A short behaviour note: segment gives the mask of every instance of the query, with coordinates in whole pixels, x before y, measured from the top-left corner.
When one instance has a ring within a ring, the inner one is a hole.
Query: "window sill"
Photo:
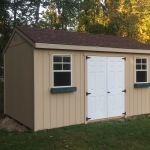
[[[61,88],[51,88],[51,93],[64,93],[75,92],[77,89],[77,87],[63,87]]]
[[[134,86],[134,88],[143,88],[150,87],[150,83],[135,83]]]

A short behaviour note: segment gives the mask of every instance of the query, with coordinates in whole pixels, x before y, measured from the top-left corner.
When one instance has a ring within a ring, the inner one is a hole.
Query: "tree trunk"
[[[36,14],[35,12],[36,17],[35,20],[36,18],[35,23],[36,28],[38,26],[39,16],[39,12],[41,1],[42,0],[37,0],[36,5]]]
[[[14,0],[14,29],[16,25],[16,21],[17,9],[17,4],[18,0]]]

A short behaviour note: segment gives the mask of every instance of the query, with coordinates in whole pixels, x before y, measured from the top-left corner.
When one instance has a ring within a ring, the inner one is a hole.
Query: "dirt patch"
[[[4,116],[0,118],[0,129],[4,129],[8,131],[12,131],[15,130],[21,132],[28,131],[29,129],[25,126],[13,119],[8,116]]]

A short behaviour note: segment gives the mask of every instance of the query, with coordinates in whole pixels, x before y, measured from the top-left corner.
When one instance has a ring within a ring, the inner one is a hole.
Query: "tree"
[[[67,30],[73,28],[74,28],[76,21],[75,23],[77,16],[78,8],[78,1],[70,0],[51,0],[50,3],[50,4],[47,10],[43,16],[43,20],[42,18],[40,22],[40,27],[41,27],[45,28],[45,24],[46,26],[46,28],[54,29],[61,30]]]
[[[138,40],[142,42],[150,42],[150,28],[149,30],[150,22],[150,1],[148,0],[142,0],[138,1],[132,0],[115,0],[117,1],[107,0],[106,3],[108,10],[107,8],[104,12],[103,9],[97,0],[84,0],[82,3],[82,7],[81,12],[78,19],[79,23],[78,30],[80,32],[85,32],[101,34],[108,34],[131,37]]]
[[[2,0],[0,4],[0,66],[3,66],[3,57],[2,53],[8,41],[13,28],[12,25],[13,27],[13,22],[11,22],[11,18],[12,19],[10,15],[9,14],[9,10],[11,6],[11,4],[9,0]]]

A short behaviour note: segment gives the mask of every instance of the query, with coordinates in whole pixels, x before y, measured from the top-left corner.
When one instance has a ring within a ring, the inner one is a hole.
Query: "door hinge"
[[[126,60],[126,57],[122,58],[122,59]]]
[[[126,89],[121,92],[123,92],[127,93],[126,92]]]
[[[122,114],[126,115],[126,112],[122,113]]]
[[[91,118],[86,117],[86,121],[90,120]]]
[[[87,56],[86,55],[86,60],[90,58],[92,58]]]
[[[86,96],[90,95],[91,93],[86,92]]]

